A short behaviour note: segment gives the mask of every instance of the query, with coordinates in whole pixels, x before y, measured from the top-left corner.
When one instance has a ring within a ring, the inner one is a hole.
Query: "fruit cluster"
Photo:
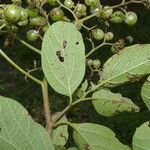
[[[116,23],[120,23],[124,22],[128,25],[135,25],[138,19],[138,18],[135,12],[131,11],[127,11],[126,7],[122,6],[126,6],[126,2],[120,4],[122,4],[123,5],[112,6],[103,6],[100,2],[99,0],[84,0],[84,3],[71,0],[63,0],[63,2],[59,0],[26,0],[26,4],[27,4],[26,8],[23,8],[22,0],[11,0],[12,4],[5,5],[7,4],[0,5],[0,29],[4,29],[8,31],[8,33],[18,34],[17,33],[20,27],[30,26],[30,30],[26,32],[26,38],[30,41],[36,41],[44,33],[45,33],[50,25],[51,24],[56,21],[62,21],[60,20],[76,23],[77,28],[79,29],[83,26],[83,21],[85,21],[89,19],[89,18],[96,17],[101,21],[109,23],[109,22]],[[114,36],[112,32],[108,32],[104,33],[103,29],[98,28],[94,28],[90,33],[95,40],[102,40],[108,41],[112,40]],[[67,13],[72,13],[72,17]],[[142,0],[141,3],[143,2]]]

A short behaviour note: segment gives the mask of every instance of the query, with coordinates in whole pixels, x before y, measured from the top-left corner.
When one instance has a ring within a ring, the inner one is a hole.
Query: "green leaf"
[[[133,137],[133,150],[150,150],[150,122],[147,122],[143,124],[138,128],[137,128],[135,133]]]
[[[119,93],[112,93],[110,90],[106,89],[100,89],[100,90],[95,92],[94,94],[93,92],[92,98],[97,100],[93,100],[92,102],[97,112],[102,115],[107,116],[111,116],[121,112],[127,111],[130,112],[132,111],[137,112],[139,111],[139,107],[134,104],[131,100],[125,97],[121,97],[123,96]]]
[[[68,125],[61,125],[59,126],[55,129],[53,131],[53,141],[55,145],[60,146],[64,146],[66,143],[68,139]],[[61,121],[67,121],[67,118],[65,116],[61,119],[59,120]]]
[[[77,146],[78,146],[79,150],[130,150],[130,148],[128,146],[124,145],[120,142],[119,141],[115,136],[114,132],[112,131],[108,128],[100,125],[88,123],[83,123],[79,124],[73,124],[74,131],[73,133],[73,137]]]
[[[76,28],[74,24],[66,22],[60,21],[59,21],[50,26],[50,27],[44,36],[42,46],[42,67],[45,75],[49,83],[54,90],[61,94],[69,96],[74,92],[81,82],[84,76],[85,72],[85,49],[83,41],[82,36],[78,30]]]
[[[141,92],[142,98],[144,102],[149,110],[150,112],[150,75],[147,80],[147,82],[146,80],[142,87]]]
[[[146,44],[140,45],[141,44],[137,44],[123,49],[119,54],[116,54],[113,56],[104,64],[101,78],[100,85],[103,85],[107,87],[112,87],[117,86],[121,84],[125,83],[129,81],[133,82],[138,80],[143,76],[149,74],[150,74],[150,44]]]
[[[17,102],[11,99],[0,96],[0,150],[55,150],[51,139],[46,130],[40,125],[34,122],[31,118],[28,113],[23,106],[22,106]]]

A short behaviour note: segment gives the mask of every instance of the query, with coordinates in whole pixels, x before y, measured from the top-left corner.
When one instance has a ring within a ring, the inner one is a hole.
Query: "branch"
[[[29,48],[35,52],[39,54],[41,54],[41,50],[38,49],[34,47],[28,43],[16,36],[15,37],[16,39],[24,45]]]
[[[42,83],[42,81],[38,79],[31,75],[20,67],[7,56],[2,50],[1,48],[0,50],[0,54],[13,66],[19,71],[28,77],[32,80],[41,85]]]
[[[46,79],[44,77],[44,79],[41,85],[43,97],[44,112],[44,114],[46,122],[46,128],[49,134],[52,135],[53,129],[52,117],[51,112],[49,100],[48,93],[48,87]]]

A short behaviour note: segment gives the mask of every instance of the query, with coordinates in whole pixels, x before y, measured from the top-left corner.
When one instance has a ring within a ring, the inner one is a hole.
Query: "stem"
[[[54,123],[61,119],[71,107],[69,104],[66,108],[55,117],[53,119],[53,123]]]
[[[62,7],[69,11],[73,16],[75,20],[76,23],[78,21],[78,19],[74,12],[70,9],[61,3],[60,0],[57,0],[57,1],[61,7]]]
[[[84,19],[81,19],[76,22],[75,23],[76,26],[81,23],[83,23],[83,22],[88,20],[98,15],[98,13],[94,13],[94,14],[88,16],[83,18]]]
[[[44,114],[46,122],[46,128],[49,134],[52,135],[53,129],[52,117],[51,112],[49,100],[48,93],[48,87],[46,79],[44,77],[44,79],[41,85],[43,97],[44,112]]]
[[[113,45],[113,43],[106,43],[104,42],[102,43],[96,47],[92,49],[89,53],[86,54],[86,59],[88,57],[98,49],[102,47],[102,46],[109,45]]]
[[[66,113],[67,111],[75,105],[81,102],[93,100],[97,100],[94,98],[90,97],[88,98],[82,98],[74,102],[70,105],[69,105],[61,112],[55,117],[54,116],[53,123],[55,123],[61,119]]]
[[[113,8],[111,9],[117,8],[128,5],[132,3],[143,3],[143,0],[139,0],[135,1],[136,0],[132,0],[124,3],[123,2],[119,4],[114,6],[110,6],[109,8]]]
[[[1,48],[0,50],[0,54],[13,66],[19,71],[28,77],[32,80],[39,84],[42,84],[42,81],[38,79],[31,75],[20,67],[9,58],[2,50]]]
[[[16,39],[24,45],[29,48],[35,52],[39,54],[41,54],[41,51],[38,49],[34,47],[28,43],[16,36],[15,37]]]

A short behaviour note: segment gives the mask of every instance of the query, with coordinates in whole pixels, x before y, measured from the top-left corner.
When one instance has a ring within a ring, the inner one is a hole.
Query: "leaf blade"
[[[54,145],[53,147],[52,141],[49,136],[46,130],[40,125],[34,122],[29,116],[27,111],[17,102],[8,98],[7,98],[0,96],[0,129],[1,127],[0,136],[0,149],[7,150],[27,150],[25,149],[38,150],[42,149],[45,150],[54,150]]]
[[[73,135],[75,142],[80,150],[86,149],[93,150],[104,150],[108,149],[113,150],[130,150],[130,148],[128,146],[124,145],[121,143],[119,141],[115,136],[115,134],[108,128],[100,125],[89,123],[82,123],[80,124],[73,124],[75,130],[74,131]]]
[[[150,129],[149,124],[150,122],[147,122],[143,124],[138,128],[137,128],[135,133],[133,137],[133,150],[149,150],[150,148]]]
[[[130,112],[133,111],[137,112],[139,111],[139,107],[134,104],[131,100],[125,97],[121,97],[123,96],[119,93],[114,93],[107,89],[99,89],[99,90],[93,93],[92,98],[96,100],[92,100],[93,106],[94,104],[95,109],[99,114],[109,117],[114,115],[118,113],[120,113],[126,111]]]
[[[150,75],[147,80],[147,82],[146,80],[142,87],[141,92],[141,94],[142,98],[148,109],[150,112],[150,79],[149,81]]]
[[[149,74],[150,74],[150,44],[146,44],[140,45],[141,44],[138,44],[124,48],[119,54],[116,54],[109,59],[107,61],[104,65],[103,68],[100,84],[102,84],[107,87],[112,87],[117,86],[124,83],[131,81],[132,82],[138,80],[143,76]]]
[[[61,94],[69,96],[74,92],[81,82],[84,76],[85,72],[85,50],[83,41],[82,36],[80,33],[73,24],[66,22],[60,21],[58,22],[53,24],[49,29],[44,36],[42,46],[42,67],[45,75],[49,83],[55,91],[56,91]]]

